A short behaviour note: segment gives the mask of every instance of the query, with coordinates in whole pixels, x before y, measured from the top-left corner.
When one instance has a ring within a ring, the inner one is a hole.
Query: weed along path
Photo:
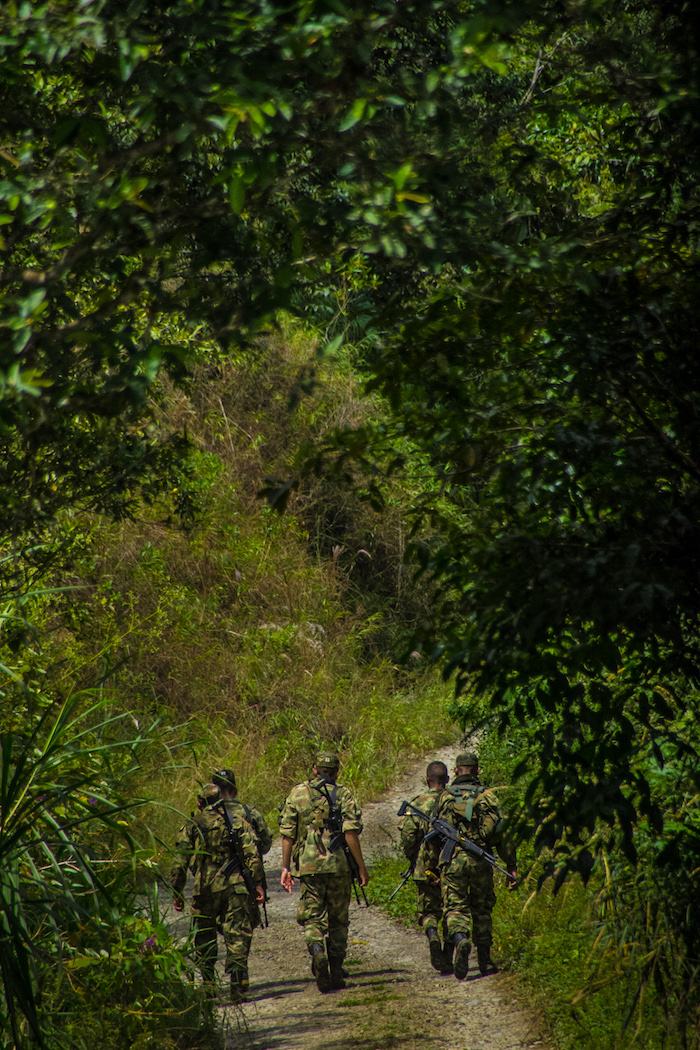
[[[281,848],[277,840],[266,860],[270,896],[268,929],[256,931],[250,958],[251,985],[248,1002],[242,1006],[220,1005],[218,1009],[225,1036],[226,1050],[334,1050],[398,1048],[412,1050],[545,1050],[537,1029],[537,1021],[517,999],[514,979],[502,973],[482,979],[474,962],[464,983],[439,974],[430,967],[425,937],[416,930],[406,928],[377,909],[352,904],[347,989],[320,995],[312,975],[301,929],[297,924],[298,880],[291,897],[280,888]],[[392,846],[396,839],[396,812],[402,798],[414,796],[422,785],[427,759],[414,764],[407,775],[379,801],[364,807],[365,830],[361,839],[366,857]],[[457,748],[445,748],[437,755],[452,768]],[[400,892],[415,892],[412,885]]]

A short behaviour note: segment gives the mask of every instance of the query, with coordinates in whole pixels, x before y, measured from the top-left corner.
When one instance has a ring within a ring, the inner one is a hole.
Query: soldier
[[[255,807],[249,806],[238,799],[238,792],[234,772],[228,768],[215,771],[212,777],[213,785],[218,791],[221,787],[222,782],[227,783],[231,790],[230,799],[228,806],[230,812],[235,813],[250,824],[256,836],[258,847],[258,851],[261,857],[269,852],[272,842],[273,836],[263,816]]]
[[[347,946],[352,879],[345,851],[349,851],[357,867],[360,886],[365,887],[369,880],[359,841],[362,826],[361,811],[350,790],[337,784],[339,757],[331,752],[322,752],[317,756],[311,779],[294,787],[287,798],[281,812],[279,824],[282,837],[282,863],[281,886],[291,894],[294,883],[291,868],[292,859],[300,876],[301,897],[296,920],[304,929],[307,947],[312,959],[312,968],[319,990],[324,993],[345,987],[343,967]]]
[[[195,875],[192,902],[196,947],[203,979],[207,985],[214,981],[217,955],[217,926],[222,930],[226,951],[225,970],[230,976],[232,1002],[242,1002],[249,985],[247,962],[253,927],[259,923],[258,905],[264,903],[263,874],[254,833],[250,825],[232,809],[233,791],[227,779],[221,778],[217,786],[221,799],[201,809],[179,832],[176,847],[176,858],[170,878],[174,894],[174,907],[180,912],[184,906],[183,891],[189,870]],[[206,803],[206,786],[201,793]],[[225,872],[230,863],[231,871]]]
[[[229,806],[230,812],[242,817],[252,828],[255,835],[259,858],[262,865],[262,857],[270,851],[273,836],[262,814],[254,807],[249,806],[238,799],[238,792],[234,772],[229,769],[222,769],[214,772],[212,779],[215,786],[219,789],[223,783],[227,783],[231,791]],[[263,864],[262,871],[262,885],[265,892],[265,898],[262,904],[265,919],[264,926],[268,926],[266,904],[268,899],[266,878]],[[260,925],[259,912],[253,925]]]
[[[441,843],[437,836],[425,844],[424,838],[428,828],[427,822],[408,810],[399,825],[401,845],[404,853],[411,865],[418,895],[417,917],[420,926],[428,938],[431,963],[433,967],[443,974],[452,974],[452,942],[444,929],[445,946],[441,943],[439,928],[443,918],[441,882],[438,865]],[[426,771],[427,788],[411,800],[411,804],[431,816],[441,816],[445,807],[451,802],[452,797],[445,789],[449,781],[447,766],[443,762],[435,761],[429,764]]]
[[[470,950],[470,914],[472,921],[474,943],[477,949],[478,965],[482,975],[494,974],[498,970],[491,959],[490,950],[492,943],[492,910],[496,900],[493,879],[493,868],[485,861],[456,848],[450,863],[442,870],[443,908],[448,935],[452,938],[455,953],[454,974],[460,981],[467,975]],[[514,889],[516,882],[516,853],[502,838],[503,815],[495,792],[484,787],[479,780],[478,757],[474,751],[466,751],[456,756],[455,778],[446,791],[453,797],[441,815],[479,846],[491,852],[495,846],[512,878],[509,882],[509,889]]]
[[[212,805],[219,801],[220,797],[220,792],[218,787],[214,783],[210,782],[201,786],[197,796],[197,809],[201,812],[208,806]]]

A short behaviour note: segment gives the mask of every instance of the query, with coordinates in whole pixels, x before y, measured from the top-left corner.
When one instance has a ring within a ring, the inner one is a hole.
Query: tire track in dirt
[[[220,1004],[217,1008],[225,1035],[226,1050],[346,1050],[385,1050],[432,1050],[545,1050],[536,1018],[518,996],[516,979],[504,973],[482,978],[473,960],[465,982],[437,974],[430,966],[425,936],[384,915],[380,910],[352,904],[347,968],[350,973],[346,989],[321,995],[312,976],[302,931],[296,922],[299,880],[291,897],[280,888],[281,848],[278,839],[265,860],[271,900],[268,905],[270,928],[255,931],[249,964],[251,981],[249,1001],[242,1006]],[[380,799],[363,807],[365,829],[361,839],[366,859],[381,850],[390,848],[397,837],[396,812],[402,798],[410,798],[423,786],[426,763],[438,756],[452,769],[459,746],[443,748],[412,765],[404,777]]]

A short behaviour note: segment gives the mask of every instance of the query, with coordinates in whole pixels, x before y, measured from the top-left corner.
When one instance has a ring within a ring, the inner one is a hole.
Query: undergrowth
[[[0,662],[11,670],[19,702],[0,702],[0,730],[22,735],[36,695],[46,710],[83,690],[96,697],[108,716],[124,717],[138,735],[146,725],[154,746],[139,751],[123,791],[155,803],[139,806],[134,828],[155,840],[145,869],[134,868],[136,884],[144,890],[155,850],[162,874],[168,875],[176,832],[193,807],[197,786],[222,765],[235,768],[242,797],[262,809],[276,829],[276,809],[293,783],[309,775],[315,751],[329,747],[340,752],[344,780],[365,800],[386,787],[412,756],[452,737],[445,684],[415,656],[403,662],[410,630],[430,601],[429,587],[404,580],[401,493],[381,516],[340,483],[313,477],[293,498],[287,514],[279,517],[257,497],[266,477],[289,473],[294,447],[364,413],[348,368],[316,368],[317,395],[289,411],[290,399],[312,349],[307,335],[282,331],[268,336],[244,359],[206,360],[184,391],[161,385],[154,404],[160,436],[187,428],[191,454],[166,504],[145,498],[135,518],[114,523],[84,511],[67,513],[48,530],[41,552],[2,550],[0,592],[6,601],[0,638]],[[191,979],[192,964],[155,919],[120,897],[108,944],[79,946],[60,971],[37,969],[47,1010],[61,1020],[66,1046],[173,1046],[173,1022],[182,1046],[213,1046],[217,1037]],[[97,853],[109,864],[109,843]],[[40,572],[42,588],[31,587]]]
[[[666,999],[653,979],[643,947],[650,936],[651,899],[644,901],[642,886],[649,885],[649,869],[641,865],[637,872],[617,858],[599,859],[586,886],[579,878],[569,878],[555,894],[551,879],[541,880],[549,855],[536,855],[529,840],[519,842],[518,867],[521,880],[515,892],[507,892],[503,879],[496,873],[497,904],[494,910],[494,944],[497,962],[518,977],[520,990],[558,1050],[681,1050],[693,1043],[686,1041],[685,1027],[673,1013],[673,986],[669,984]],[[482,727],[479,749],[484,782],[496,787],[504,808],[514,814],[521,802],[523,785],[511,776],[521,752],[522,741],[516,732],[500,736]],[[475,718],[484,716],[484,706],[472,710]]]
[[[538,1018],[542,1030],[558,1050],[680,1050],[688,1045],[674,1015],[673,989],[669,986],[666,1001],[657,986],[647,979],[644,955],[638,950],[644,942],[643,930],[638,927],[641,901],[635,900],[626,915],[623,910],[624,880],[631,886],[643,885],[638,874],[616,870],[611,883],[611,867],[597,869],[586,886],[579,879],[567,881],[555,895],[550,879],[537,889],[546,857],[535,857],[529,842],[520,842],[518,864],[521,880],[515,893],[506,891],[505,880],[495,873],[497,900],[493,915],[494,957],[499,966],[518,977],[518,994]],[[389,902],[389,898],[399,885],[408,865],[400,850],[392,854],[376,854],[371,860],[371,880],[366,892],[371,903],[410,925],[416,923],[416,891],[412,879]],[[505,808],[516,809],[521,785],[511,783],[510,774],[518,754],[518,740],[503,738],[484,732],[479,745],[483,782],[496,786]],[[619,938],[614,932],[623,925]]]

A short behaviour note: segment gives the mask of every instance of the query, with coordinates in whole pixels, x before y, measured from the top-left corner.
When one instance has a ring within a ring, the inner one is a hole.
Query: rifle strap
[[[241,802],[245,815],[245,819],[251,826],[255,832],[256,838],[259,837],[260,833],[259,825],[255,819],[249,806]]]
[[[329,810],[329,819],[331,818],[335,808],[338,788],[337,784],[333,784],[331,793],[328,789],[328,783],[326,782],[322,786],[315,789],[328,802]],[[340,831],[341,827],[336,830]]]
[[[241,847],[239,829],[233,827],[231,816],[225,804],[225,800],[220,800],[213,808],[222,815],[229,835],[229,842],[234,851],[235,856],[238,860],[241,869],[245,865],[245,861]]]

